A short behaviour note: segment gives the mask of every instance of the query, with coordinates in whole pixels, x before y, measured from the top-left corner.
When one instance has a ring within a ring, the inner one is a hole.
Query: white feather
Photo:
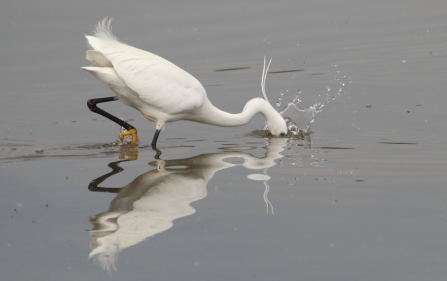
[[[165,123],[181,120],[188,120],[220,126],[240,126],[245,124],[257,113],[263,114],[266,118],[269,130],[275,135],[287,132],[287,127],[283,118],[268,102],[265,92],[265,81],[269,65],[264,68],[262,79],[262,90],[265,100],[257,98],[253,99],[247,103],[243,111],[239,114],[231,114],[220,110],[213,106],[207,97],[205,89],[196,78],[174,64],[152,53],[130,46],[119,41],[113,34],[111,30],[111,19],[106,18],[98,23],[92,35],[85,36],[93,50],[87,51],[87,59],[95,63],[98,67],[86,67],[82,68],[109,85],[109,86],[124,103],[140,111],[147,119],[157,123],[157,129],[162,129]]]

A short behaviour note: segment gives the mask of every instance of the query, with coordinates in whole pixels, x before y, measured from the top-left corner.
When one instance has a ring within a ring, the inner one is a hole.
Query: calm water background
[[[0,280],[444,280],[447,275],[447,128],[446,123],[447,1],[346,1],[222,1],[217,4],[204,1],[12,1],[0,4],[0,117],[2,121],[0,127]],[[273,57],[272,72],[267,79],[267,92],[272,103],[284,92],[282,107],[301,90],[302,108],[330,97],[327,106],[316,116],[309,139],[278,142],[254,136],[250,132],[263,126],[260,116],[241,128],[221,128],[185,122],[169,124],[159,140],[163,160],[173,167],[172,178],[181,173],[179,191],[196,185],[200,194],[187,200],[195,211],[176,218],[173,226],[120,251],[116,260],[116,269],[109,273],[94,261],[89,261],[91,217],[107,211],[116,194],[88,191],[90,181],[111,171],[108,164],[119,160],[120,155],[138,154],[138,160],[119,163],[124,170],[103,182],[104,187],[124,187],[141,175],[160,174],[154,165],[154,152],[148,148],[154,129],[139,113],[118,103],[103,105],[105,109],[122,117],[132,119],[140,134],[140,148],[130,152],[111,145],[119,132],[117,125],[90,112],[85,105],[86,99],[112,95],[107,87],[79,68],[89,64],[85,59],[86,42],[83,35],[90,32],[98,20],[107,16],[113,17],[113,32],[123,41],[166,58],[194,75],[205,85],[209,98],[218,108],[238,113],[248,99],[261,95],[260,84],[263,56]],[[263,196],[266,188],[265,175],[270,176],[268,198],[274,209],[268,211]],[[234,157],[221,163],[221,154],[230,151]],[[215,159],[205,165],[197,164],[204,159]],[[214,70],[244,68],[231,71]],[[193,157],[199,161],[182,160]]]

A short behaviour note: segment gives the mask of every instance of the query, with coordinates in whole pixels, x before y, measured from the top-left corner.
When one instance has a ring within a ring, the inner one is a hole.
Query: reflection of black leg
[[[91,99],[87,101],[87,105],[91,111],[101,115],[111,120],[125,128],[127,130],[135,129],[133,126],[122,120],[99,108],[95,104],[106,102],[119,100],[118,99],[117,97],[107,97],[105,98],[101,98]]]
[[[160,130],[156,129],[151,145],[153,149],[156,149],[156,143],[158,139],[160,132]]]
[[[156,151],[156,155],[153,157],[157,160],[161,159],[160,158],[160,156],[162,153],[160,150],[155,147],[151,147]]]
[[[124,169],[118,166],[119,163],[127,161],[128,160],[123,160],[125,161],[119,161],[113,162],[108,165],[112,170],[113,171],[106,174],[91,181],[88,187],[89,190],[93,192],[100,192],[119,193],[121,189],[122,188],[116,188],[98,187],[99,183],[100,184],[108,178],[113,175],[122,172]]]

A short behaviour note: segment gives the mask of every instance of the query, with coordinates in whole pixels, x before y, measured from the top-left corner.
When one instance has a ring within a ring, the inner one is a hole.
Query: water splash
[[[133,144],[133,140],[131,135],[128,135],[124,137],[123,140],[122,140],[118,138],[117,143],[120,146],[125,146]],[[121,126],[120,129],[120,133],[127,132],[128,130]],[[125,119],[121,117],[120,118],[120,119],[126,122],[132,121],[134,119]]]
[[[284,93],[281,91],[280,94],[279,98],[277,100],[276,105],[278,108],[281,104]]]
[[[325,86],[324,97],[324,101],[313,101],[309,107],[297,107],[303,101],[300,99],[301,91],[298,92],[292,101],[288,102],[284,109],[278,110],[285,120],[288,128],[288,137],[302,138],[312,133],[310,130],[312,123],[314,123],[316,115],[321,112],[324,107],[332,100],[334,100],[342,94],[347,83],[352,83],[351,79],[345,75],[342,75],[340,69],[335,69],[335,71],[329,73],[332,78],[329,85]],[[277,108],[281,106],[284,96],[284,92],[281,91],[277,100],[276,104]],[[264,96],[266,97],[265,90],[266,71],[264,69],[262,83],[263,83],[262,88]],[[336,68],[339,66],[333,63],[332,68]],[[267,124],[262,130],[268,130]],[[333,91],[336,87],[338,91]],[[286,93],[289,91],[287,88]],[[267,69],[270,63],[267,65]],[[264,66],[265,68],[265,61]]]
[[[301,137],[311,133],[310,128],[315,119],[315,115],[320,112],[321,112],[323,107],[326,106],[329,101],[327,98],[324,102],[315,102],[310,106],[306,108],[299,108],[298,105],[301,101],[298,93],[295,98],[290,102],[287,105],[284,109],[278,112],[284,117],[288,128],[288,136],[297,136]]]
[[[124,145],[128,145],[133,143],[133,140],[131,135],[128,135],[124,137],[123,140],[119,139],[118,140],[118,144],[124,146]],[[127,130],[123,127],[120,128],[120,133],[126,132],[129,130]]]

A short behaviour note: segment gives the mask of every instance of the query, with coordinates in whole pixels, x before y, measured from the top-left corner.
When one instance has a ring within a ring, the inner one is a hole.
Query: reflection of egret
[[[125,104],[140,111],[147,119],[156,123],[156,131],[151,145],[155,147],[160,131],[166,123],[182,120],[187,120],[219,126],[240,126],[249,122],[255,114],[262,113],[266,118],[266,123],[270,132],[277,136],[285,136],[287,132],[286,123],[280,114],[271,106],[269,102],[261,98],[255,98],[247,102],[241,114],[231,114],[220,110],[213,106],[208,99],[204,88],[198,80],[191,75],[170,62],[158,56],[122,43],[111,33],[110,20],[105,19],[97,25],[93,36],[85,36],[93,50],[87,51],[87,59],[93,62],[98,66],[86,67],[81,68],[91,73],[100,80],[108,84],[115,93],[116,97],[93,99],[88,101],[88,105],[91,110],[119,124],[128,130],[120,134],[121,140],[127,135],[131,135],[134,142],[138,141],[137,132],[133,126],[98,108],[95,104],[119,99]],[[265,80],[267,72],[264,64],[264,72],[262,76],[262,89],[265,98]]]
[[[90,183],[89,190],[96,191],[115,192],[119,194],[112,200],[108,211],[92,217],[93,228],[90,232],[92,250],[89,256],[107,270],[115,269],[116,254],[123,249],[136,244],[149,237],[171,228],[175,219],[193,214],[195,210],[190,206],[191,202],[202,199],[207,196],[206,185],[217,171],[228,168],[241,165],[249,169],[263,169],[266,177],[266,169],[275,165],[275,160],[283,157],[282,152],[287,139],[271,139],[264,158],[256,158],[250,154],[236,151],[199,155],[191,158],[174,160],[159,160],[149,163],[157,168],[139,176],[129,184],[122,188],[110,188],[98,187],[99,184],[112,175],[123,170],[116,163],[108,165],[114,170]],[[236,157],[244,160],[243,164],[233,164],[223,160]]]

